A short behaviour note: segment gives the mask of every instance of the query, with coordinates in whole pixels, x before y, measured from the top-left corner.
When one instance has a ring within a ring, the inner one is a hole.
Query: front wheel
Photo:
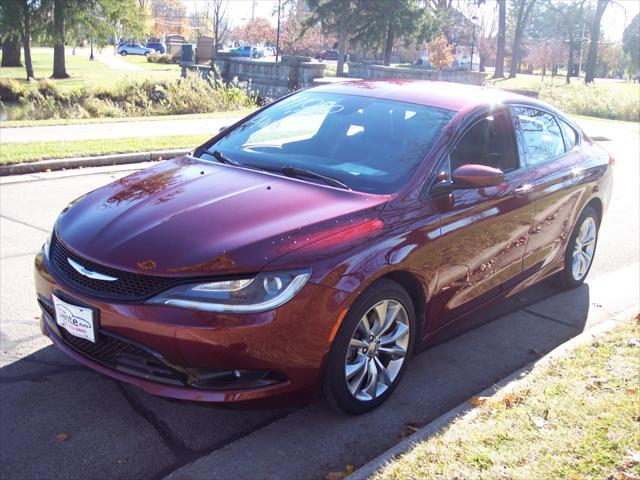
[[[567,245],[567,249],[565,255],[565,265],[564,270],[560,272],[559,277],[561,286],[567,289],[575,288],[581,285],[585,280],[593,263],[596,249],[599,230],[599,218],[597,212],[591,207],[587,207],[582,212],[578,220]]]
[[[124,51],[124,50],[120,52],[120,55],[123,56],[127,56],[128,52],[127,54],[127,51]]]
[[[349,414],[361,414],[374,409],[386,400],[397,386],[405,369],[412,351],[415,330],[414,306],[407,292],[395,282],[383,280],[373,285],[358,298],[345,318],[332,346],[327,361],[323,388],[325,396],[331,406]]]

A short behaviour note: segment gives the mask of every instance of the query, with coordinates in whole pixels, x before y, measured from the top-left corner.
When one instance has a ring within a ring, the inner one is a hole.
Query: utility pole
[[[252,0],[252,8],[251,19],[252,21],[255,20],[255,16],[256,0]]]
[[[471,53],[470,60],[470,64],[469,71],[473,71],[473,60],[475,41],[475,35],[476,25],[475,21],[476,21],[478,17],[474,15],[471,19],[473,24],[472,37]]]

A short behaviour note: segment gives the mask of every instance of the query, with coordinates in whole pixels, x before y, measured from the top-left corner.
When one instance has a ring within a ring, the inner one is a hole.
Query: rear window
[[[340,180],[354,190],[383,194],[398,191],[409,179],[455,112],[432,107],[369,97],[310,92],[302,92],[275,104],[238,127],[210,147],[202,154],[202,158],[213,159],[212,152],[217,150],[237,162],[266,167],[291,166],[308,170]]]
[[[553,159],[565,153],[565,147],[562,133],[558,124],[554,116],[544,111],[529,107],[514,107],[524,139],[527,161],[528,165],[537,165]]]

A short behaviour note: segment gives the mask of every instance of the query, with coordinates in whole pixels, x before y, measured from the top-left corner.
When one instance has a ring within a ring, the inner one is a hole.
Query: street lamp
[[[471,17],[471,19],[473,24],[472,37],[471,53],[470,62],[470,66],[469,71],[472,71],[473,67],[473,57],[474,53],[475,37],[475,33],[476,25],[475,21],[479,18],[475,15]]]

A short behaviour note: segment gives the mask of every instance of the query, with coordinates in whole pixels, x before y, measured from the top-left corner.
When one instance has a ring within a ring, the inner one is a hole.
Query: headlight
[[[50,257],[49,256],[50,247],[52,239],[53,234],[53,230],[52,230],[47,237],[44,243],[42,248],[46,258]]]
[[[268,311],[277,308],[291,299],[303,288],[310,276],[310,270],[294,270],[296,271],[262,273],[252,278],[233,280],[186,284],[174,287],[148,300],[147,304],[166,305],[210,312],[233,313],[256,313]]]

